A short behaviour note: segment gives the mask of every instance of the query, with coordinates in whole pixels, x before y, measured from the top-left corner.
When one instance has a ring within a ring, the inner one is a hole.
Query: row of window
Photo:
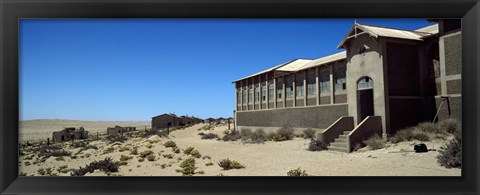
[[[244,88],[237,91],[237,98],[238,102],[247,102],[247,93],[248,91],[248,103],[252,103],[253,101],[257,102],[261,100],[266,102],[267,87],[265,83],[262,83],[260,90],[259,84],[255,84],[254,88],[250,87],[247,91],[247,87],[242,87]],[[335,74],[335,91],[341,91],[346,89],[346,70],[344,66],[343,66],[336,69]],[[319,85],[320,93],[324,94],[328,94],[330,91],[330,70],[325,70],[320,73],[319,78]],[[309,70],[307,73],[307,77],[306,81],[307,87],[307,95],[316,95],[317,91],[316,82],[316,77],[315,70]],[[296,86],[295,91],[297,97],[301,97],[305,96],[304,85],[304,73],[297,73],[295,76],[295,82]],[[287,98],[291,98],[294,96],[293,85],[293,75],[286,76],[285,90]],[[283,96],[283,86],[284,82],[282,76],[277,79],[277,98],[282,100]],[[268,100],[274,100],[274,91],[273,78],[268,83]]]

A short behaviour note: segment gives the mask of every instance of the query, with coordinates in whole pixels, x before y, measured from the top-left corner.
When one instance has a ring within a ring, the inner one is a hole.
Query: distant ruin
[[[54,142],[58,142],[67,141],[74,139],[87,139],[88,137],[88,131],[87,131],[82,127],[78,128],[78,129],[74,127],[67,127],[60,131],[53,132],[52,135],[52,139]]]
[[[136,127],[126,127],[117,126],[113,127],[108,127],[107,130],[107,134],[113,134],[124,133],[134,131],[136,130]]]

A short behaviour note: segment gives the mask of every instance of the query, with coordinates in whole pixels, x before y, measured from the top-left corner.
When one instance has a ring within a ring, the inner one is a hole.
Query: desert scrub
[[[197,167],[195,167],[195,159],[193,158],[187,158],[189,159],[185,159],[180,165],[180,169],[181,168],[183,169],[177,170],[183,174],[181,175],[189,175],[187,176],[194,175],[195,173],[195,169],[196,171]]]
[[[172,148],[172,152],[177,153],[177,154],[180,153],[180,148],[179,148],[176,146]]]
[[[308,175],[305,170],[301,170],[300,167],[299,168],[291,170],[287,172],[287,176],[308,176]]]
[[[436,158],[437,158],[437,162],[442,166],[446,167],[447,168],[461,168],[462,164],[462,139],[461,130],[456,130],[454,137],[449,143],[445,145],[440,147],[439,154]]]
[[[132,155],[138,155],[138,147],[133,147],[133,148],[130,153]]]
[[[373,150],[380,149],[385,147],[385,143],[383,139],[377,134],[374,135],[370,137],[366,140],[363,141],[363,143],[371,149]]]
[[[282,135],[273,135],[272,140],[276,142],[283,141],[284,141],[288,140],[288,138]]]
[[[219,161],[218,165],[224,169],[222,170],[239,169],[244,168],[246,167],[242,165],[238,162],[233,160],[231,160],[227,158],[228,159],[224,159],[220,161]]]
[[[21,172],[20,171],[19,176],[27,176],[27,173],[23,172]]]
[[[212,166],[214,164],[211,162],[209,162],[204,165],[208,166]]]
[[[251,134],[250,139],[248,142],[251,143],[262,143],[268,140],[267,138],[267,134],[265,133],[264,129],[260,128],[258,129],[257,129]]]
[[[107,157],[103,160],[99,161],[94,161],[85,167],[80,167],[79,169],[75,169],[71,172],[71,176],[83,176],[87,173],[93,173],[96,169],[103,171],[107,173],[114,172],[118,172],[118,167],[112,160],[112,159]]]
[[[27,161],[25,162],[24,163],[25,166],[30,166],[31,164],[31,163]]]
[[[129,139],[127,139],[127,138],[121,135],[118,135],[115,134],[107,136],[108,144],[111,144],[117,142],[123,143],[124,142]]]
[[[55,160],[58,161],[64,161],[66,160],[62,157],[64,156],[59,156],[61,157],[56,157]]]
[[[303,130],[303,132],[304,138],[311,139],[311,138],[315,138],[315,135],[316,131],[310,128]]]
[[[149,154],[151,155],[147,155],[146,157],[148,161],[155,161],[156,159],[154,154]]]
[[[280,135],[284,137],[288,140],[291,140],[293,137],[294,133],[294,129],[289,126],[285,126],[281,127],[281,128],[277,130],[277,135]]]
[[[162,155],[164,158],[171,159],[174,157],[174,154],[164,154]]]
[[[57,172],[62,173],[68,173],[66,172],[70,171],[70,168],[69,170],[67,165],[63,165],[57,168]]]
[[[117,161],[116,160],[115,165],[119,167],[122,166],[126,165],[129,163],[126,161]]]
[[[45,159],[51,156],[59,157],[60,156],[70,156],[71,154],[71,153],[61,148],[60,146],[52,145],[48,146],[44,145],[43,146],[39,146],[39,147],[34,149],[34,153],[35,151],[38,155],[39,156],[43,156],[44,160]]]
[[[458,129],[458,121],[455,119],[450,118],[438,122],[437,125],[438,129],[440,129],[442,131],[452,134],[456,133],[456,132]]]
[[[211,157],[207,155],[208,156],[205,156],[201,159],[205,159],[203,160],[207,159],[211,159]]]
[[[134,157],[122,155],[121,154],[120,161],[127,161],[133,158]]]
[[[155,153],[151,150],[147,150],[142,152],[139,154],[139,157],[144,158],[146,158],[146,156],[154,154]]]
[[[222,138],[223,141],[236,141],[241,138],[241,135],[237,132],[239,131],[233,131],[229,133],[224,135]]]
[[[311,138],[310,141],[308,149],[310,151],[319,151],[326,150],[327,148],[327,144],[323,142],[320,140]]]
[[[154,146],[152,144],[148,144],[145,146],[149,149],[150,149]]]
[[[218,135],[213,133],[207,133],[209,134],[205,134],[201,135],[201,139],[214,139],[218,138]]]
[[[102,154],[103,155],[108,154],[114,152],[114,148],[110,147],[106,149],[105,149]]]
[[[176,147],[176,143],[175,142],[170,140],[170,141],[165,142],[164,145],[164,146],[168,148],[169,147]]]
[[[140,158],[139,157],[138,162],[143,162],[144,160],[144,158]]]
[[[187,155],[188,155],[196,148],[192,147],[187,147],[187,148],[183,150],[183,153]]]
[[[129,151],[130,149],[130,148],[126,146],[124,147],[119,148],[119,152]]]
[[[253,133],[251,129],[247,128],[244,128],[240,130],[240,134],[241,138],[247,140],[245,139],[250,139]]]

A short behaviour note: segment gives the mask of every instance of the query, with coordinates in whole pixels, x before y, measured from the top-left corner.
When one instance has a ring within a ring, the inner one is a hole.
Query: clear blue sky
[[[188,114],[203,118],[214,117],[231,117],[234,109],[235,91],[232,81],[287,61],[297,58],[314,59],[338,52],[336,47],[354,23],[353,19],[332,20],[320,19],[231,20],[209,19],[102,19],[25,19],[20,21],[20,120],[43,119],[110,120],[150,120],[152,116],[172,112],[178,115]],[[423,19],[382,20],[376,19],[358,19],[360,23],[412,30],[433,24]]]

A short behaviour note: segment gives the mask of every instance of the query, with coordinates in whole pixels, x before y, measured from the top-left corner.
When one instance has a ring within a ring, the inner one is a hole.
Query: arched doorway
[[[374,114],[374,109],[373,80],[369,77],[365,76],[361,78],[360,78],[357,83],[357,101],[358,123],[362,122],[367,116],[373,116]]]

